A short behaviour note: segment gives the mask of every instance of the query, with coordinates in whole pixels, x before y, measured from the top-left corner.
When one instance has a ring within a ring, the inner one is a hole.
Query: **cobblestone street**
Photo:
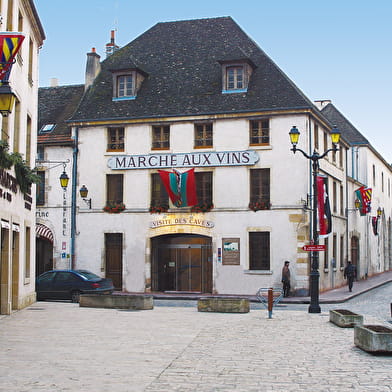
[[[0,391],[14,392],[35,391],[43,392],[72,391],[94,392],[169,391],[324,391],[392,391],[392,358],[388,356],[372,356],[353,345],[353,329],[339,328],[329,323],[329,313],[309,314],[305,311],[275,309],[272,319],[268,319],[267,310],[254,310],[244,314],[201,313],[194,307],[176,307],[156,306],[153,310],[137,311],[125,311],[110,309],[79,308],[78,304],[53,302],[38,302],[28,308],[8,316],[0,316]],[[365,316],[365,323],[383,323],[374,317]]]

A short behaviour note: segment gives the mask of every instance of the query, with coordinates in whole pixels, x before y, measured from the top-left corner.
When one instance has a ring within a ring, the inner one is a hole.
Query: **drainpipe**
[[[77,169],[78,147],[78,134],[79,130],[78,127],[75,127],[73,136],[74,140],[73,154],[72,171],[72,183],[71,206],[71,269],[74,269],[76,264],[75,249],[76,225],[76,201]]]

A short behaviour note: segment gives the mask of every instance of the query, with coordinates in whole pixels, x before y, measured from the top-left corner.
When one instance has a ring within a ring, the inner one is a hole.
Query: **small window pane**
[[[250,121],[250,144],[253,145],[265,145],[270,143],[270,139],[269,120],[267,119],[265,120],[254,120]]]
[[[154,126],[152,130],[152,149],[168,149],[170,146],[170,127],[168,126]]]

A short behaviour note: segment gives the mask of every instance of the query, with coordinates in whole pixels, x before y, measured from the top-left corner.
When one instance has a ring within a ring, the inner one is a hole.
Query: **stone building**
[[[36,301],[35,300],[35,185],[31,186],[31,178],[25,175],[32,174],[30,169],[34,167],[36,150],[36,145],[38,73],[38,53],[45,37],[43,29],[35,8],[33,1],[24,0],[0,1],[0,12],[1,16],[0,35],[11,32],[22,33],[24,40],[17,54],[10,74],[1,79],[3,89],[6,79],[15,97],[15,103],[8,115],[2,114],[1,121],[1,148],[0,193],[1,244],[0,287],[0,314],[10,314],[12,310],[20,309]],[[18,157],[17,163],[13,159],[13,164],[9,166],[5,165],[3,158],[11,155],[14,158]],[[7,41],[8,49],[12,48],[12,42]],[[6,43],[2,41],[3,48]],[[3,62],[0,67],[5,67]]]
[[[323,114],[341,129],[350,145],[347,156],[347,207],[346,211],[347,219],[347,259],[352,261],[356,265],[358,278],[362,279],[392,269],[392,242],[391,221],[392,209],[391,196],[392,168],[370,143],[337,109],[330,101],[319,101],[318,104]],[[371,200],[370,211],[362,215],[355,206],[355,202],[358,198],[357,190],[362,187],[371,189]]]
[[[74,113],[67,122],[73,143],[72,186],[70,197],[71,223],[69,242],[75,244],[70,253],[70,266],[87,269],[113,279],[117,289],[132,292],[181,292],[235,294],[253,294],[261,287],[280,286],[281,270],[285,260],[291,260],[293,294],[307,294],[309,285],[309,253],[302,248],[310,243],[312,183],[311,161],[291,152],[289,132],[294,124],[302,134],[298,146],[311,155],[314,149],[324,151],[332,147],[329,133],[334,124],[301,91],[230,17],[159,23],[102,61],[94,50],[88,54],[85,92]],[[324,290],[344,284],[343,270],[348,254],[347,210],[348,206],[347,155],[350,147],[344,133],[338,151],[332,152],[320,161],[320,171],[327,179],[332,210],[332,233],[321,241],[328,249],[320,257],[320,289]],[[198,204],[191,206],[177,206],[171,202],[158,170],[183,173],[193,168]],[[42,146],[53,158],[58,153],[49,152],[50,137]],[[78,190],[88,188],[88,196],[83,199]],[[62,229],[48,218],[54,232]],[[55,249],[63,248],[59,234]],[[54,251],[60,266],[59,251]],[[45,203],[39,210],[46,212]]]

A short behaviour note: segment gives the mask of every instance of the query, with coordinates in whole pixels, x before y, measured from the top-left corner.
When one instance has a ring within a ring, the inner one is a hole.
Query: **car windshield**
[[[82,275],[84,277],[88,280],[97,279],[102,279],[99,276],[89,271],[83,270],[77,270],[78,274]]]

